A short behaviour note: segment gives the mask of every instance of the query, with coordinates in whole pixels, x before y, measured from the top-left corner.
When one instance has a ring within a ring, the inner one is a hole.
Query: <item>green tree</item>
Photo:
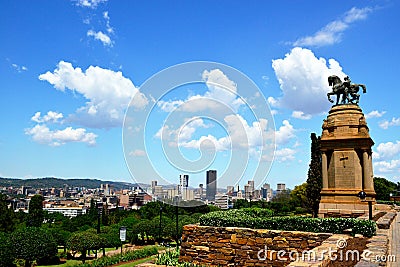
[[[317,137],[315,133],[311,133],[311,161],[309,167],[308,173],[306,193],[310,209],[314,218],[318,216],[319,204],[321,197],[320,192],[322,188],[322,160],[320,148],[320,137]]]
[[[13,262],[15,257],[12,243],[10,242],[10,238],[8,234],[1,232],[0,233],[0,267],[6,267],[13,266]]]
[[[15,226],[15,219],[14,212],[10,209],[7,206],[6,199],[7,201],[7,196],[0,193],[0,232],[11,232],[14,230]]]
[[[379,177],[375,177],[374,180],[374,187],[376,194],[376,199],[378,200],[382,200],[386,201],[390,200],[390,193],[395,193],[397,190],[397,184],[388,180],[384,178]]]
[[[50,228],[49,230],[55,241],[58,246],[60,246],[64,247],[64,252],[66,252],[66,245],[68,240],[71,235],[71,232],[66,231],[62,229],[56,228]]]
[[[86,261],[86,256],[88,251],[90,250],[99,249],[102,245],[102,240],[98,235],[93,232],[89,231],[84,231],[86,232],[76,232],[71,235],[67,242],[67,246],[70,250],[81,253],[81,259],[83,263]]]
[[[31,266],[31,262],[35,260],[40,261],[45,261],[54,257],[57,253],[57,245],[52,236],[48,231],[42,228],[34,227],[27,227],[16,230],[12,233],[11,237],[11,241],[13,245],[15,253],[15,258],[25,260],[25,267]]]
[[[163,214],[168,214],[169,212],[169,207],[167,207],[171,205],[165,205],[159,202],[150,202],[139,209],[141,210],[139,210],[141,218],[150,220],[160,214],[160,207],[163,206]]]
[[[307,188],[307,184],[305,181],[305,183],[295,186],[295,187],[290,193],[290,201],[292,202],[293,206],[298,207],[306,208],[308,205],[308,199],[306,194]]]
[[[147,242],[151,231],[151,221],[147,219],[143,219],[138,222],[138,223],[134,225],[132,232],[134,241],[139,240],[140,240],[143,242],[147,240]]]
[[[275,197],[271,200],[270,205],[270,207],[274,212],[279,213],[285,213],[289,212],[294,209],[294,206],[292,205],[290,195],[291,191],[289,190],[284,190],[284,191],[277,193]]]
[[[93,220],[97,218],[98,214],[98,211],[96,203],[94,199],[92,198],[90,201],[90,207],[88,212],[88,216],[92,218]]]
[[[249,202],[247,200],[243,199],[237,199],[234,203],[233,208],[236,209],[246,208],[249,207]]]
[[[31,199],[29,203],[29,214],[27,218],[27,226],[34,227],[40,227],[42,224],[44,219],[43,202],[44,198],[40,195],[34,195]]]

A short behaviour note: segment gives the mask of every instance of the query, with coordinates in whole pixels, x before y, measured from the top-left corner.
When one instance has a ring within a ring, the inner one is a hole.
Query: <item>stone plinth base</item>
[[[367,214],[368,214],[369,210],[368,209],[368,203],[362,203],[358,202],[360,203],[320,203],[319,208],[319,212],[318,217],[323,218],[333,217],[354,218]]]
[[[321,199],[319,207],[319,211],[318,215],[320,218],[335,217],[346,217],[353,218],[361,216],[369,213],[368,201],[363,201],[358,197],[358,193],[362,190],[360,189],[354,189],[336,188],[334,189],[325,189],[321,190]],[[367,194],[369,200],[374,200],[376,195],[374,191],[364,190]],[[374,205],[376,202],[374,201],[372,207],[374,211]]]

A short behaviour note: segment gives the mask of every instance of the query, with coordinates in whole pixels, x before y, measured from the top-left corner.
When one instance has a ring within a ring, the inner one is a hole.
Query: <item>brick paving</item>
[[[387,262],[387,266],[390,267],[399,267],[400,265],[400,212],[397,212],[397,215],[395,219],[392,223],[390,230],[389,239],[389,251],[388,255],[392,256],[396,256],[392,262]]]

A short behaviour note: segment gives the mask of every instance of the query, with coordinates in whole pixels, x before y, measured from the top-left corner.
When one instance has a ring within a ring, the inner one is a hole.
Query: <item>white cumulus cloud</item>
[[[365,113],[365,118],[367,119],[374,118],[378,118],[383,116],[386,112],[387,111],[381,111],[381,112],[377,110],[374,110],[370,112],[366,114]]]
[[[311,115],[319,114],[329,109],[330,103],[327,99],[327,94],[331,89],[328,84],[327,78],[331,75],[337,75],[343,79],[346,75],[342,70],[342,68],[336,60],[332,59],[327,60],[323,58],[317,58],[311,50],[299,47],[295,47],[282,59],[277,59],[272,61],[272,65],[281,88],[283,96],[277,99],[273,98],[268,99],[269,103],[278,106],[285,107],[297,112],[302,112],[302,117],[308,117]]]
[[[90,132],[86,132],[86,129],[81,128],[73,129],[72,127],[68,127],[62,130],[50,130],[46,125],[42,124],[38,124],[31,128],[25,130],[25,134],[30,135],[35,142],[52,146],[60,146],[72,142],[78,142],[85,143],[90,146],[96,145],[96,139],[97,135]]]
[[[204,123],[203,119],[195,117],[175,131],[167,125],[162,126],[155,135],[156,138],[161,138],[164,140],[170,140],[169,145],[174,146],[178,145],[187,148],[198,149],[202,146],[204,148],[214,148],[218,151],[225,151],[232,148],[237,149],[246,149],[253,155],[259,155],[256,153],[260,153],[267,142],[271,142],[273,133],[268,132],[268,121],[265,119],[260,119],[249,124],[240,114],[231,114],[224,118],[228,135],[223,137],[218,138],[210,134],[207,135],[203,135],[196,139],[193,136],[198,128],[209,128],[210,126]]]
[[[393,117],[391,121],[385,120],[379,123],[379,127],[381,127],[383,129],[387,129],[392,126],[400,126],[400,118],[395,118]]]
[[[52,111],[48,111],[47,115],[41,116],[41,112],[36,112],[34,116],[30,119],[33,121],[39,123],[43,123],[47,122],[56,123],[60,122],[59,120],[63,118],[63,114],[61,113],[56,112]]]
[[[385,173],[400,172],[400,160],[396,159],[398,160],[380,161],[376,162],[373,164],[375,169],[379,172]]]
[[[278,146],[286,144],[292,139],[296,137],[294,128],[287,119],[282,122],[283,125],[276,131],[275,136],[275,142],[277,145]]]
[[[124,113],[128,106],[132,97],[135,96],[135,100],[132,104],[133,108],[141,109],[147,105],[148,99],[134,85],[131,80],[123,76],[120,71],[117,72],[96,66],[90,66],[84,71],[79,67],[74,68],[70,62],[60,61],[56,69],[52,72],[49,71],[39,76],[40,80],[46,81],[53,85],[57,90],[64,91],[67,89],[75,93],[82,95],[87,101],[85,105],[77,109],[76,113],[69,116],[68,120],[84,126],[94,128],[101,128],[120,127],[122,124]]]
[[[157,102],[157,106],[162,110],[166,112],[170,112],[175,109],[187,112],[196,112],[206,110],[213,110],[217,112],[222,108],[227,106],[234,111],[238,110],[240,106],[244,104],[243,100],[237,95],[237,85],[232,81],[219,69],[214,69],[209,71],[205,70],[202,74],[202,78],[207,86],[208,90],[204,95],[198,95],[191,96],[184,100],[173,100],[167,101],[161,100]]]
[[[85,7],[93,8],[93,9],[97,8],[97,7],[100,3],[107,2],[107,0],[78,0],[77,3],[78,6]]]
[[[300,111],[293,111],[292,113],[292,117],[295,118],[304,120],[308,120],[311,119],[312,116],[309,114],[304,114],[304,112]]]
[[[341,41],[343,36],[343,32],[354,22],[366,19],[369,13],[370,13],[374,10],[368,7],[362,8],[358,8],[354,7],[346,12],[343,17],[331,22],[324,27],[313,35],[300,38],[293,43],[293,46],[312,46],[319,47],[328,45],[332,45]]]
[[[296,152],[294,149],[288,148],[283,148],[275,151],[275,159],[279,161],[279,162],[283,162],[293,160],[296,158],[294,156]]]
[[[385,143],[381,143],[377,146],[376,151],[374,154],[374,158],[379,159],[390,159],[395,156],[398,156],[400,153],[400,141],[396,141],[396,143],[390,142]]]
[[[105,33],[104,33],[101,31],[96,32],[92,30],[90,30],[87,32],[87,36],[93,37],[95,40],[99,40],[100,41],[106,46],[112,46],[113,44],[111,38]]]

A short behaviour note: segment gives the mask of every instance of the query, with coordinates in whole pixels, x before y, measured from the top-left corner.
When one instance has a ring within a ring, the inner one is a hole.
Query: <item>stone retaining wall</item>
[[[317,233],[290,231],[284,231],[227,227],[217,227],[193,225],[187,225],[183,227],[182,243],[179,261],[190,262],[200,265],[215,266],[285,266],[290,264],[290,258],[300,254],[305,250],[310,250],[321,245],[323,241],[332,236],[332,234],[326,233]]]

